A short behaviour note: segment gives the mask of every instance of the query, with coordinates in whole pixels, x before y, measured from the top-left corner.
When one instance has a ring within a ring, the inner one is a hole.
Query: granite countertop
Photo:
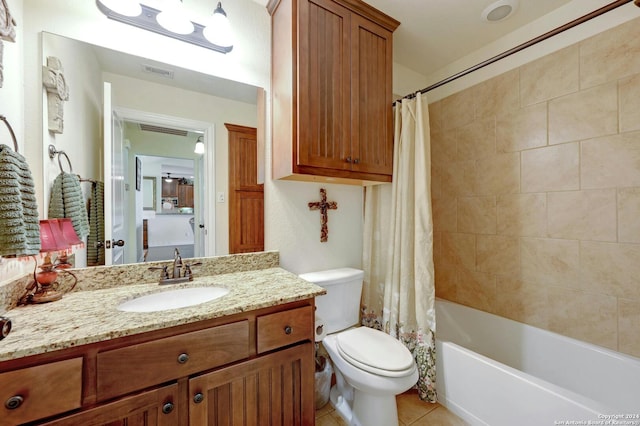
[[[301,279],[296,275],[278,267],[264,269],[196,277],[192,282],[172,285],[144,284],[125,285],[109,288],[71,292],[58,301],[44,304],[15,307],[4,315],[12,319],[13,329],[4,340],[0,340],[0,361],[14,359],[111,339],[234,314],[310,298],[325,293],[322,288]],[[218,299],[190,307],[146,313],[123,312],[116,309],[124,301],[149,293],[167,291],[172,289],[198,286],[218,286],[230,289],[228,294]]]

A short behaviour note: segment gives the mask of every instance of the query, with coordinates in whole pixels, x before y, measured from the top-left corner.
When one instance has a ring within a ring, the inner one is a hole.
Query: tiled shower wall
[[[433,209],[435,237],[436,296],[629,354],[640,357],[640,22],[639,18],[430,104]]]

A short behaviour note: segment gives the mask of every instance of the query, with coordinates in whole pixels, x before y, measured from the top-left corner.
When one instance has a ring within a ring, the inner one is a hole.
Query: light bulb
[[[194,30],[194,25],[187,17],[184,9],[181,0],[168,0],[165,7],[163,9],[156,17],[157,23],[167,30],[177,34],[191,34]]]
[[[219,2],[212,16],[209,20],[209,23],[203,31],[203,35],[207,40],[216,45],[222,47],[229,47],[233,46],[233,41],[231,31],[231,26],[224,10]]]
[[[198,154],[202,154],[205,152],[205,148],[204,143],[200,140],[198,140],[195,145],[194,153]]]

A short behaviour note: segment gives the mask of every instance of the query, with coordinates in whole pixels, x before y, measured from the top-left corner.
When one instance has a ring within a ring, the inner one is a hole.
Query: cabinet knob
[[[285,334],[287,334],[288,335],[292,333],[292,327],[288,325],[286,326],[285,326],[284,330]]]
[[[354,165],[355,164],[359,164],[359,158],[358,160],[357,158],[353,160]]]
[[[189,357],[187,353],[183,353],[178,356],[177,360],[179,364],[185,364],[189,359]]]
[[[351,156],[347,156],[349,157],[346,157],[346,161],[347,163],[351,163],[352,161],[352,160]]]
[[[24,400],[24,398],[18,394],[7,399],[4,404],[7,409],[12,410],[16,409],[20,407]]]
[[[198,404],[202,402],[204,399],[204,395],[201,393],[196,393],[193,398],[193,401]]]
[[[168,414],[172,412],[174,408],[174,404],[172,402],[168,402],[164,404],[162,408],[162,412],[165,414]]]

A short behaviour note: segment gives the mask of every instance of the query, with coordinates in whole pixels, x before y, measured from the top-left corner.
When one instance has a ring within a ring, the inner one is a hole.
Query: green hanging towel
[[[31,255],[39,253],[40,243],[39,217],[37,207],[34,182],[28,165],[24,157],[6,145],[0,143],[0,255]]]
[[[71,219],[74,229],[82,241],[89,233],[89,227],[86,207],[80,184],[79,177],[73,173],[61,172],[54,181],[51,191],[48,216],[51,218],[67,218]]]

